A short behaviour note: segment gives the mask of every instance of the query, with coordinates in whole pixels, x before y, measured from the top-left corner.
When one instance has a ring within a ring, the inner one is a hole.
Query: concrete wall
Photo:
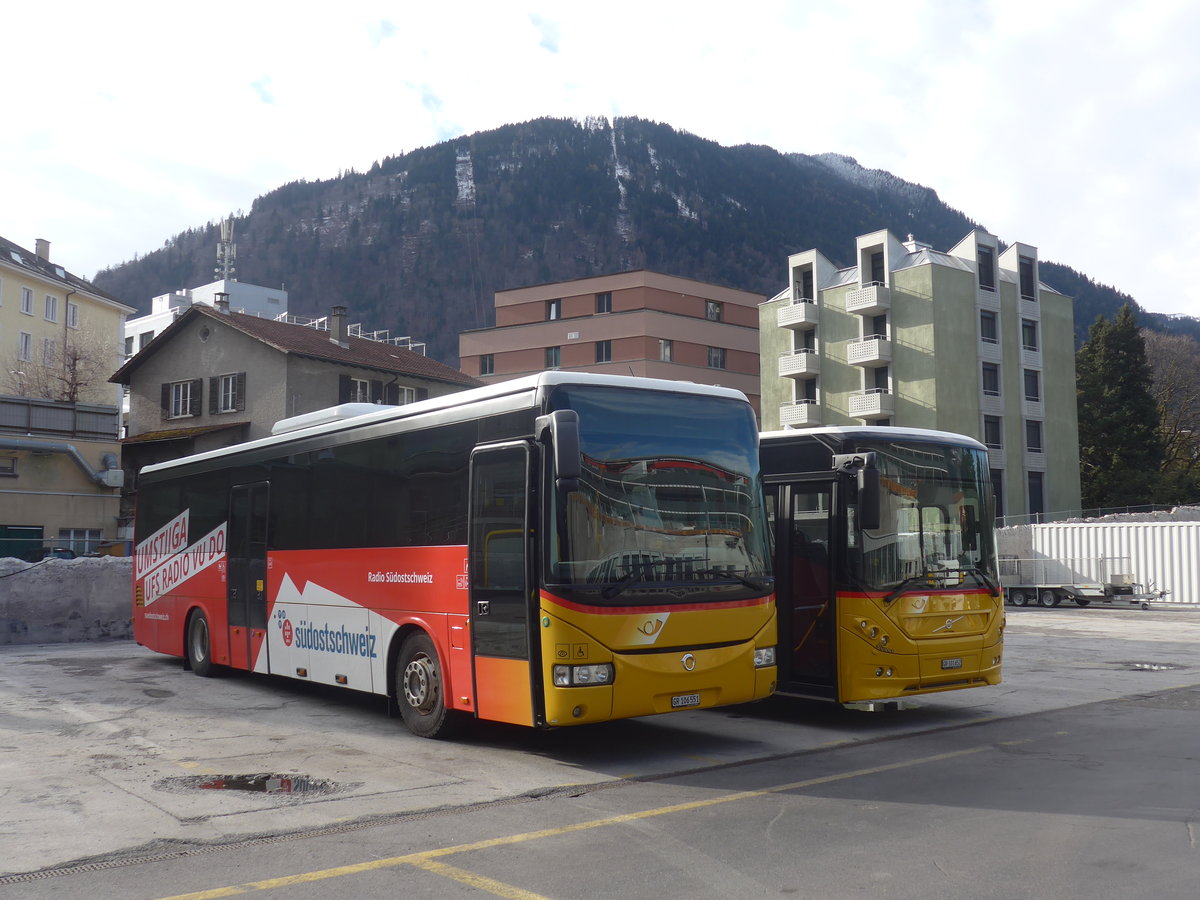
[[[99,557],[68,560],[51,559],[38,564],[30,564],[11,558],[0,559],[0,645],[89,641],[107,639],[132,639],[131,610],[132,558]]]

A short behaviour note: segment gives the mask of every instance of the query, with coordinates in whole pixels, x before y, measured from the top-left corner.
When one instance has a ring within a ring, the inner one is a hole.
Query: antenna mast
[[[229,280],[236,281],[236,245],[234,241],[234,226],[233,217],[232,216],[221,222],[220,231],[220,239],[217,246],[217,264],[213,272],[218,280]]]

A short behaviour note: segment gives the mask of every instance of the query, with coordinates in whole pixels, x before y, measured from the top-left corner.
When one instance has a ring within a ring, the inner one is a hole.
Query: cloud
[[[269,88],[271,81],[270,76],[264,76],[251,83],[252,88],[262,102],[269,105],[275,104],[275,99]]]

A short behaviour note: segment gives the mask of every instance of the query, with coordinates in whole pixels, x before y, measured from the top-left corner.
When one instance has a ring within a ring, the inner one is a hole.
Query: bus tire
[[[397,658],[395,674],[395,693],[401,716],[405,724],[415,735],[430,738],[450,736],[457,724],[457,715],[446,707],[442,667],[432,640],[423,632],[416,632],[405,638]]]
[[[215,674],[215,667],[212,660],[211,635],[206,615],[202,610],[196,609],[189,616],[186,630],[185,649],[188,666],[197,676],[210,677]]]
[[[1010,593],[1009,597],[1012,604],[1018,607],[1024,607],[1027,602],[1027,598],[1024,592],[1020,590],[1015,590]]]
[[[1056,593],[1052,590],[1043,590],[1040,596],[1040,605],[1044,608],[1050,608],[1055,607],[1059,604],[1060,600]]]

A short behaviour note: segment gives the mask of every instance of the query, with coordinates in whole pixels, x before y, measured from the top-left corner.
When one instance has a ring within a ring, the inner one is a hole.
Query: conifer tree
[[[1124,304],[1112,322],[1098,316],[1078,354],[1076,363],[1082,497],[1085,508],[1105,508],[1144,505],[1156,502],[1164,453],[1156,404],[1152,395],[1152,373],[1132,307]]]

